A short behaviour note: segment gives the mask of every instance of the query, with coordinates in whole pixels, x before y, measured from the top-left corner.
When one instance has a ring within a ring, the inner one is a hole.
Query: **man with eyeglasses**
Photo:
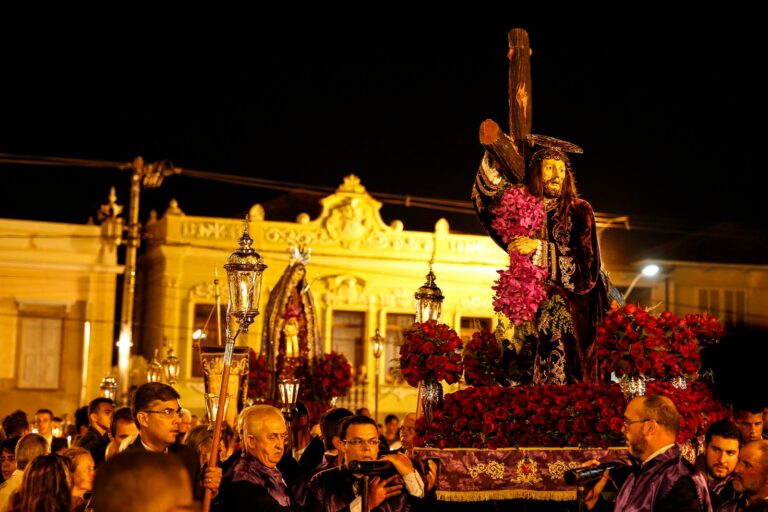
[[[344,419],[341,424],[337,447],[343,459],[343,466],[325,470],[313,476],[310,480],[306,510],[317,512],[321,511],[334,512],[343,511],[362,512],[361,479],[364,475],[354,474],[349,471],[350,463],[362,460],[377,460],[380,446],[377,425],[373,419],[363,416],[355,415]],[[420,503],[419,499],[424,497],[424,482],[408,457],[401,453],[392,453],[384,456],[380,459],[390,461],[396,473],[390,476],[383,475],[370,477],[367,500],[368,510],[387,511],[409,511]]]
[[[625,410],[623,431],[627,441],[629,453],[633,460],[633,469],[619,490],[613,510],[639,512],[708,512],[712,510],[705,476],[683,457],[676,441],[680,425],[680,415],[674,403],[668,397],[660,395],[646,395],[632,399]],[[598,501],[597,497],[607,483],[609,475],[607,471],[586,498],[587,508],[592,509]],[[597,511],[610,509],[605,502],[600,502]]]
[[[135,392],[132,405],[132,413],[140,433],[135,441],[127,447],[125,451],[134,450],[141,450],[164,453],[174,456],[181,460],[187,470],[196,497],[201,499],[205,488],[210,489],[214,495],[218,492],[221,476],[221,468],[217,467],[201,469],[199,462],[199,458],[193,449],[185,445],[175,443],[178,434],[182,411],[179,400],[180,396],[172,386],[157,382],[142,384]]]
[[[238,422],[240,427],[242,456],[227,472],[223,480],[216,510],[220,512],[234,511],[241,512],[248,510],[259,511],[276,511],[291,510],[293,504],[288,490],[288,486],[278,465],[286,454],[286,443],[288,436],[288,428],[281,412],[274,406],[259,404],[244,409],[240,414]]]

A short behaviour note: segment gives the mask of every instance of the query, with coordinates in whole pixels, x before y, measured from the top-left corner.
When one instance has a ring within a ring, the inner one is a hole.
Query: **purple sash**
[[[275,468],[268,468],[251,455],[245,452],[242,458],[238,461],[233,469],[233,482],[242,481],[247,481],[265,489],[270,496],[282,506],[286,507],[290,506],[290,498],[288,495],[286,485],[281,472]]]

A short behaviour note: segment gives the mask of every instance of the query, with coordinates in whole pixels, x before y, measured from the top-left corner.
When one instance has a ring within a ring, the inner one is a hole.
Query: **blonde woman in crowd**
[[[62,450],[61,454],[69,460],[69,469],[72,475],[73,484],[72,489],[72,511],[81,512],[85,510],[90,497],[90,493],[93,489],[93,483],[95,475],[95,463],[91,454],[88,450],[78,447],[73,447]]]

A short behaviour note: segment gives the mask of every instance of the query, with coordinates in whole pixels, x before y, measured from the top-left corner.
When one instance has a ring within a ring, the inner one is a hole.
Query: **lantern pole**
[[[240,247],[230,255],[224,266],[227,272],[229,288],[229,296],[226,319],[226,341],[221,382],[208,467],[215,467],[218,462],[218,451],[226,402],[232,356],[236,339],[240,332],[248,332],[248,327],[259,313],[258,308],[263,270],[266,268],[261,257],[251,246],[253,242],[248,232],[248,216],[245,217],[243,234],[238,241]],[[210,489],[206,488],[203,499],[203,512],[209,512],[212,497]],[[231,322],[233,315],[240,326],[232,335]]]

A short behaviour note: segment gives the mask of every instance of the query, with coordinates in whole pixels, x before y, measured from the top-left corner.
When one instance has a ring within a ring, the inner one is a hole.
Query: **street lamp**
[[[623,298],[625,302],[635,286],[639,280],[643,277],[652,277],[658,274],[660,270],[659,266],[655,264],[648,264],[642,268],[641,272],[637,274],[631,282],[627,289],[623,294]]]
[[[416,314],[416,322],[422,323],[431,320],[435,320],[439,321],[441,312],[441,305],[444,299],[440,289],[435,283],[436,276],[433,272],[430,264],[429,272],[426,276],[427,281],[418,290],[415,294],[417,303]]]
[[[374,336],[370,340],[373,345],[373,354],[375,358],[375,409],[374,418],[378,423],[378,412],[379,390],[379,360],[383,353],[385,339],[380,334],[380,330],[377,328]]]
[[[228,257],[224,267],[227,273],[229,289],[229,299],[227,308],[226,327],[226,341],[218,403],[211,446],[215,447],[219,445],[229,382],[230,371],[235,341],[240,332],[248,332],[248,327],[259,313],[258,306],[260,297],[263,272],[267,267],[263,262],[262,258],[251,246],[253,242],[248,232],[248,225],[249,219],[247,215],[244,220],[243,232],[238,242],[239,248]],[[206,488],[203,499],[203,512],[209,512],[211,499],[211,489]],[[218,450],[212,449],[209,456],[208,467],[216,467],[218,463]],[[231,325],[233,316],[239,326],[233,335]]]

